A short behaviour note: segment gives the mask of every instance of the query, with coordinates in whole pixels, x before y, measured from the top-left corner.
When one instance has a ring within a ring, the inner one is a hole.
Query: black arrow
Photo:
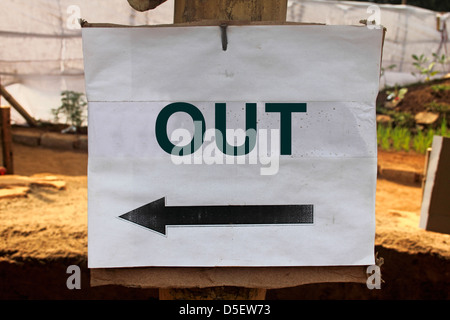
[[[313,224],[313,205],[262,205],[238,206],[234,205],[230,206],[186,206],[166,207],[164,198],[157,200],[119,216],[121,218],[155,231],[166,236],[166,227],[169,225],[231,225],[246,224],[251,225],[262,224],[266,225],[283,224]]]

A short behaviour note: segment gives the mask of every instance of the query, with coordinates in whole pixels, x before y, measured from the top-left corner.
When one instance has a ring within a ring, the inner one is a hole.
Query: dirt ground
[[[158,292],[154,289],[144,289],[113,286],[89,287],[89,270],[86,266],[87,252],[87,152],[63,151],[14,144],[15,174],[30,176],[37,173],[52,173],[67,182],[66,190],[58,190],[47,187],[32,187],[28,197],[0,199],[0,299],[158,299]],[[419,226],[422,191],[420,183],[403,184],[385,179],[378,179],[376,195],[376,252],[385,260],[381,268],[383,282],[380,290],[369,290],[365,284],[350,283],[316,284],[267,291],[266,298],[272,300],[315,299],[450,299],[450,235],[421,230]],[[425,157],[414,153],[395,153],[379,151],[379,166],[423,172]],[[73,264],[81,266],[82,290],[70,290],[66,288],[67,267]]]
[[[403,112],[409,112],[413,115],[426,110],[428,104],[433,102],[446,105],[450,102],[450,90],[433,90],[433,86],[437,85],[440,86],[446,86],[450,85],[450,79],[437,79],[425,84],[423,83],[418,83],[408,86],[408,91],[402,101],[397,105],[396,110]],[[382,103],[386,99],[387,93],[386,91],[381,91],[378,96],[378,103]],[[387,89],[387,91],[392,91],[392,89]]]

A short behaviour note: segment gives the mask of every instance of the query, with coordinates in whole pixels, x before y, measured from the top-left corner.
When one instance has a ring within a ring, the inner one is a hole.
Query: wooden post
[[[431,147],[429,147],[426,152],[424,168],[423,172],[422,185],[421,184],[422,192],[422,202],[423,200],[423,196],[425,188],[425,186],[427,175],[429,162],[430,156],[432,150]]]
[[[265,300],[266,289],[259,289],[225,286],[220,287],[196,288],[181,289],[179,288],[159,289],[159,300]]]
[[[29,125],[33,127],[37,126],[37,123],[35,119],[29,115],[25,109],[21,106],[9,92],[0,84],[0,93],[11,105],[13,107],[22,115],[28,124]]]
[[[450,168],[448,165],[450,162],[450,138],[441,136],[434,136],[428,163],[428,168],[426,180],[424,188],[419,227],[426,230],[448,234],[450,234],[450,214],[449,207],[450,202],[448,196],[450,185]]]
[[[3,165],[6,169],[7,174],[14,174],[13,160],[12,143],[12,138],[10,120],[10,106],[0,106],[0,126],[1,134],[0,132],[3,161]]]
[[[120,285],[129,287],[152,288],[159,288],[159,299],[164,300],[174,300],[178,299],[191,300],[223,299],[234,300],[265,300],[266,289],[283,288],[315,283],[344,282],[351,282],[363,284],[367,284],[367,266],[309,266],[287,267],[181,267],[98,268],[90,268],[91,286]],[[239,22],[230,22],[229,25],[255,25],[286,24],[285,18],[280,19],[280,13],[287,8],[287,0],[175,0],[175,20],[180,26],[187,25],[205,25],[221,27],[225,22],[239,19]],[[213,14],[209,11],[205,13],[201,10],[189,13],[188,8],[195,2],[198,6],[208,5],[213,12],[226,10],[227,14],[225,18],[218,21],[211,19],[222,16]],[[259,10],[250,10],[248,16],[235,13],[238,8],[243,8],[244,2],[250,3]],[[119,27],[113,24],[89,24],[83,20],[82,27]],[[270,19],[265,15],[259,13],[269,10],[274,12],[274,18]],[[154,0],[133,0],[137,6],[140,2],[145,7],[146,3]],[[255,18],[259,14],[260,18]]]
[[[174,17],[174,23],[190,23],[195,25],[196,22],[207,21],[249,21],[286,22],[287,0],[259,0],[255,1],[243,0],[175,0]],[[265,300],[266,289],[260,289],[237,287],[211,287],[213,288],[193,289],[185,289],[171,288],[167,289],[159,288],[159,300],[176,300],[180,299],[195,300],[209,300],[216,299],[239,300]]]
[[[254,1],[244,0],[175,0],[174,17],[174,23],[192,22],[209,20],[216,21],[261,21],[282,22],[286,21],[287,7],[287,0],[258,0]]]
[[[127,0],[130,6],[136,10],[142,12],[150,10],[155,8],[166,1],[167,0]]]

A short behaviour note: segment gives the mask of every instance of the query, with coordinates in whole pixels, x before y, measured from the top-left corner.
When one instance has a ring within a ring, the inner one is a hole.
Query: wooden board
[[[0,189],[0,199],[10,198],[21,197],[26,197],[30,189],[29,187],[17,186],[11,186],[13,187],[1,188]]]
[[[40,174],[31,176],[11,175],[6,175],[0,176],[0,199],[4,198],[17,197],[21,197],[26,196],[29,191],[31,186],[35,185],[43,187],[48,187],[55,188],[59,190],[62,190],[66,188],[66,182],[56,176],[44,174]]]
[[[125,286],[145,288],[203,288],[225,286],[232,286],[261,289],[274,289],[297,286],[311,283],[344,282],[365,283],[367,279],[366,266],[334,266],[314,267],[309,267],[191,267],[152,267],[130,268],[112,268],[90,269],[91,275],[91,285],[95,286],[116,284]]]
[[[450,234],[450,203],[449,199],[450,181],[450,138],[439,136],[434,136],[433,143],[427,167],[427,171],[426,180],[424,186],[421,214],[420,227],[426,230]]]
[[[152,288],[159,288],[160,300],[173,299],[204,299],[222,298],[233,299],[264,299],[266,289],[275,288],[292,287],[310,283],[333,282],[348,282],[365,283],[367,279],[366,266],[326,266],[322,267],[312,267],[244,268],[238,267],[228,268],[224,267],[208,268],[156,268],[152,267],[130,268],[91,269],[91,286],[109,285],[113,284],[131,287]],[[286,20],[287,0],[250,1],[246,0],[212,0],[208,1],[196,0],[175,0],[174,25],[220,25],[222,20],[230,24],[289,24]],[[224,286],[242,289],[234,298],[223,290]],[[115,27],[115,25],[95,25],[84,23],[82,27],[101,26]]]
[[[174,23],[189,22],[195,22],[205,20],[223,20],[228,21],[232,20],[237,21],[241,20],[248,21],[285,21],[287,10],[287,0],[269,0],[259,1],[237,0],[175,0]]]

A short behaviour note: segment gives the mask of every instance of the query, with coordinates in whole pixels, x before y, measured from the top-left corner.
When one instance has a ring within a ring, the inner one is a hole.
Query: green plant
[[[436,131],[432,129],[428,129],[425,133],[422,129],[419,129],[416,135],[414,136],[413,143],[414,150],[418,153],[424,154],[429,147],[431,147],[432,141],[435,134],[436,136]]]
[[[441,92],[450,90],[450,85],[448,84],[435,84],[437,85],[432,85],[431,88],[434,92]]]
[[[435,62],[428,63],[429,59],[422,54],[423,55],[418,56],[414,54],[412,56],[413,60],[414,58],[413,66],[418,70],[420,75],[424,75],[425,77],[425,81],[430,81],[432,76],[436,75],[438,72],[434,70]],[[411,73],[414,75],[415,77],[415,73]]]
[[[411,113],[407,112],[396,112],[394,111],[389,113],[389,117],[390,115],[396,127],[405,127],[412,128],[415,124],[414,116]]]
[[[394,107],[403,99],[408,91],[408,89],[406,88],[402,88],[398,89],[396,85],[393,91],[386,91],[386,92],[388,95],[386,99],[389,100],[391,100]]]
[[[437,135],[437,132],[435,130],[431,129],[429,129],[426,134],[425,139],[426,149],[422,152],[425,153],[427,148],[431,147],[434,135]]]
[[[443,54],[440,56],[436,53],[434,53],[432,54],[436,62],[440,64],[442,69],[442,72],[445,73],[446,73],[446,63],[447,63],[449,59],[447,58],[445,54]]]
[[[415,122],[414,115],[413,115],[409,112],[404,112],[392,110],[387,108],[380,105],[379,104],[376,108],[376,113],[379,114],[386,115],[390,117],[392,121],[392,124],[396,126],[412,128],[415,126]]]
[[[84,94],[82,93],[71,91],[66,90],[61,93],[61,106],[55,109],[52,109],[52,112],[55,117],[55,121],[58,122],[61,113],[66,116],[66,122],[70,123],[71,126],[80,127],[84,119],[83,115],[84,107],[88,104],[84,98]]]
[[[423,131],[424,130],[418,130],[417,134],[414,136],[413,143],[413,147],[416,152],[420,153],[424,153],[426,150],[425,135]]]
[[[439,127],[438,135],[445,137],[450,137],[450,130],[448,128],[446,117],[443,117],[440,128]]]
[[[413,130],[409,127],[393,126],[391,124],[387,125],[379,123],[377,126],[377,143],[379,148],[387,151],[391,150],[400,151],[410,151],[412,146],[413,150],[418,153],[424,154],[429,147],[431,147],[434,135],[438,135],[446,137],[450,137],[450,131],[448,127],[446,118],[444,117],[439,128],[435,129],[430,128],[426,129],[418,128],[415,134],[413,134]]]
[[[403,140],[401,145],[401,149],[407,152],[410,150],[411,140],[411,135],[408,129],[408,134],[404,136],[404,140]]]
[[[381,149],[386,150],[390,150],[391,146],[390,137],[392,128],[391,126],[387,126],[380,124],[378,124],[377,129],[377,135],[378,145]]]
[[[393,128],[393,129],[391,133],[392,139],[392,147],[397,151],[403,150],[405,151],[409,151],[410,140],[411,138],[411,134],[408,128],[397,127]]]
[[[377,143],[378,147],[381,147],[381,143],[384,132],[384,130],[385,126],[379,123],[378,122],[377,129]]]
[[[439,103],[435,101],[432,101],[432,102],[425,104],[426,109],[429,111],[441,113],[446,113],[450,112],[450,105],[446,103]]]

